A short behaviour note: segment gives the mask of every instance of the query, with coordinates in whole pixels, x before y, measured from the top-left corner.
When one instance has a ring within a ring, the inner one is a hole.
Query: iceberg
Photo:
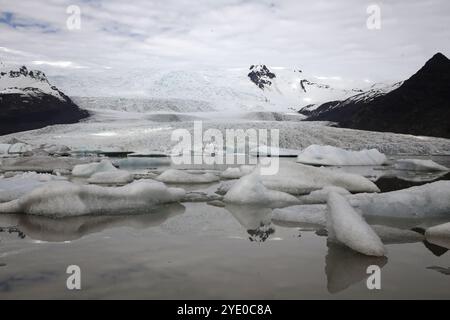
[[[259,175],[255,173],[248,175],[241,178],[236,182],[224,196],[224,202],[229,203],[265,206],[269,208],[278,208],[292,205],[299,204],[299,200],[295,197],[287,193],[269,189],[264,186]]]
[[[173,169],[168,169],[155,178],[157,180],[165,183],[180,184],[196,184],[209,183],[219,181],[219,177],[216,175],[211,173],[195,174],[189,173],[181,170]]]
[[[419,171],[431,171],[429,172],[438,171],[450,171],[450,169],[435,162],[431,160],[409,159],[400,159],[395,162],[394,167],[394,168],[398,170]]]
[[[123,170],[114,170],[116,171],[112,171],[98,172],[92,175],[87,181],[91,184],[102,184],[123,185],[132,182],[134,179],[133,175],[127,171]]]
[[[336,193],[330,193],[327,205],[327,228],[330,240],[337,240],[337,241],[358,252],[366,255],[379,257],[384,256],[386,252],[382,242],[379,237],[375,232],[360,215],[353,208],[343,196]]]
[[[73,183],[64,181],[58,182],[50,182],[43,185],[18,199],[0,204],[0,213],[21,213],[53,217],[57,218],[71,216],[110,214],[119,214],[142,213],[152,209],[159,205],[178,202],[185,196],[185,190],[178,188],[169,188],[163,183],[150,180],[140,180],[121,187],[105,187],[93,185],[80,185]]]
[[[328,186],[334,186],[343,188],[351,192],[380,192],[379,188],[372,182],[368,179],[362,176],[330,169],[328,168],[320,168],[291,162],[287,162],[281,165],[277,173],[273,175],[262,175],[261,178],[264,185],[269,189],[281,191],[295,195],[308,194],[313,191],[321,189]]]
[[[386,156],[375,149],[356,151],[347,150],[331,146],[311,145],[303,150],[297,157],[297,162],[316,165],[340,166],[353,165],[353,166],[364,165],[384,165],[387,161]]]
[[[234,167],[228,168],[224,171],[221,174],[221,178],[224,179],[238,179],[242,177],[251,173],[255,168],[255,166],[245,165],[241,165],[241,166],[236,168]]]
[[[328,199],[329,193],[334,192],[345,196],[350,195],[350,192],[344,188],[332,186],[328,186],[318,190],[314,191],[307,195],[300,197],[300,200],[305,204],[319,204],[326,203]]]
[[[76,165],[73,169],[71,174],[75,177],[85,177],[87,178],[92,176],[93,174],[101,172],[115,171],[118,170],[110,161],[105,159],[99,162],[84,164]]]
[[[315,204],[317,205],[300,205],[292,206],[280,209],[274,209],[272,215],[272,219],[274,220],[297,224],[302,227],[308,228],[312,228],[321,229],[326,226],[326,205]]]
[[[439,181],[431,183],[401,190],[377,194],[358,194],[349,196],[348,199],[352,206],[365,216],[374,216],[404,218],[421,218],[446,215],[450,214],[450,181]]]
[[[25,173],[19,174],[12,177],[0,179],[0,202],[6,202],[17,199],[26,194],[48,182],[53,181],[61,181],[67,179],[64,177],[47,174],[40,174],[33,172],[27,172]]]

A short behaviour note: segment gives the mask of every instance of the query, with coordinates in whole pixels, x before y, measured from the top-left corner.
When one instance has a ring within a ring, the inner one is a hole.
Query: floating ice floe
[[[69,182],[50,182],[15,200],[0,204],[0,213],[21,213],[55,217],[59,217],[104,214],[120,214],[141,213],[147,210],[153,209],[157,206],[162,204],[178,202],[185,196],[185,190],[178,188],[169,188],[164,184],[160,182],[144,180],[140,180],[121,187],[105,187],[93,185],[80,185]]]
[[[32,151],[32,146],[28,144],[20,142],[15,142],[17,143],[7,144],[0,144],[0,157],[3,156],[11,156],[23,154]]]
[[[99,172],[95,173],[88,179],[88,183],[95,184],[114,184],[121,185],[129,183],[133,181],[134,179],[133,175],[127,171],[123,170],[114,170],[116,171],[111,171]]]
[[[26,194],[48,182],[53,181],[57,181],[66,180],[66,178],[58,176],[47,174],[40,174],[33,172],[28,172],[26,173],[19,174],[12,177],[0,179],[0,202],[5,202],[17,199]]]
[[[255,166],[247,165],[242,165],[239,167],[231,167],[222,172],[220,176],[224,179],[238,179],[246,175],[252,173],[255,168]]]
[[[360,215],[353,208],[343,196],[336,193],[330,193],[327,204],[327,228],[330,240],[336,240],[341,243],[356,251],[366,255],[379,257],[384,256],[386,252],[382,242],[379,237],[375,232]]]
[[[386,156],[375,149],[356,151],[347,150],[331,146],[311,145],[299,154],[296,161],[307,164],[337,166],[350,165],[381,165],[387,162]]]
[[[432,183],[401,190],[377,194],[358,194],[349,196],[348,198],[352,206],[354,207],[365,216],[374,216],[404,218],[420,218],[445,215],[450,215],[450,181],[438,181]]]
[[[178,184],[194,184],[209,183],[219,181],[219,177],[217,175],[210,173],[196,174],[192,174],[185,171],[174,169],[168,169],[159,175],[156,180],[167,183]]]
[[[238,180],[237,179],[233,179],[231,180],[221,181],[219,186],[218,187],[216,191],[217,194],[221,195],[225,195]]]
[[[84,164],[77,165],[73,168],[72,173],[73,176],[78,177],[91,177],[93,174],[101,172],[109,172],[118,170],[110,161],[105,159],[99,162]]]
[[[329,193],[334,192],[345,196],[350,195],[349,191],[343,188],[334,186],[327,186],[319,190],[314,191],[307,195],[301,197],[300,200],[305,204],[318,204],[325,203],[327,202]]]
[[[435,162],[431,160],[409,159],[400,159],[395,162],[394,167],[394,168],[398,170],[419,171],[450,171],[450,169]]]
[[[351,192],[380,192],[379,188],[372,182],[368,179],[362,176],[343,172],[326,168],[321,168],[295,163],[287,162],[280,166],[277,173],[273,175],[262,175],[261,178],[264,185],[269,189],[281,191],[296,195],[304,194],[308,194],[313,191],[321,189],[327,186],[334,186],[343,188]]]
[[[292,206],[280,209],[273,209],[272,219],[285,222],[299,224],[299,226],[309,228],[321,228],[326,227],[326,205],[316,204],[312,205],[300,205]]]
[[[428,242],[450,249],[450,222],[428,228],[425,233],[425,237]]]
[[[224,197],[224,201],[228,203],[262,205],[271,208],[276,208],[285,207],[290,205],[299,204],[299,200],[295,197],[287,193],[269,189],[264,186],[259,175],[255,173],[240,178],[229,190]]]

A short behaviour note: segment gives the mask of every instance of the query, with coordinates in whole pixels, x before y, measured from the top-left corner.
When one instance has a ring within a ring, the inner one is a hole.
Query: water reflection
[[[168,204],[159,207],[145,214],[100,216],[85,216],[71,217],[56,219],[45,217],[21,214],[7,215],[0,215],[0,225],[7,225],[14,226],[24,234],[29,237],[35,240],[54,242],[58,242],[75,240],[89,234],[101,232],[108,229],[125,226],[137,229],[143,229],[160,225],[169,218],[184,213],[185,207],[180,204]]]
[[[387,263],[388,259],[385,257],[376,257],[366,256],[356,252],[348,248],[333,242],[327,241],[328,251],[325,260],[325,271],[327,278],[327,288],[330,293],[334,294],[342,291],[354,284],[366,279],[368,278],[367,267],[371,265],[376,265],[381,268]]]
[[[265,207],[257,206],[239,205],[227,204],[225,207],[226,210],[230,212],[239,223],[246,229],[249,236],[249,241],[263,242],[267,240],[270,236],[275,233],[275,229],[272,223],[271,217],[272,209]]]

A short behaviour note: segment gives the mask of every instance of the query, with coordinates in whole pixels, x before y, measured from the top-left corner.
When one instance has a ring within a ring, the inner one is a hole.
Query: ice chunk
[[[427,229],[425,233],[425,237],[428,242],[450,249],[450,222],[444,224],[438,225]]]
[[[447,215],[450,213],[450,181],[438,181],[432,183],[401,190],[377,194],[359,194],[348,197],[351,205],[357,209],[365,216],[380,216],[402,218],[421,218],[434,216]]]
[[[185,196],[185,190],[178,188],[169,188],[161,182],[145,180],[140,180],[121,187],[105,187],[93,185],[79,185],[69,182],[50,182],[38,188],[16,200],[0,204],[0,213],[21,213],[55,217],[59,217],[102,214],[120,214],[141,213],[146,210],[150,210],[156,206],[167,203],[179,202]]]
[[[273,209],[272,219],[280,221],[287,222],[298,224],[303,227],[310,228],[322,228],[326,226],[326,205],[322,205],[300,205],[292,206],[280,209]]]
[[[91,177],[93,174],[101,172],[115,171],[119,169],[115,168],[110,161],[105,159],[99,162],[77,165],[73,168],[72,173],[73,176],[78,177]]]
[[[218,187],[216,191],[216,193],[220,195],[224,195],[230,190],[232,186],[236,183],[237,179],[233,179],[233,180],[222,181]]]
[[[167,183],[190,184],[209,183],[219,181],[219,177],[216,175],[211,173],[197,174],[192,174],[181,170],[173,169],[168,169],[159,175],[156,180]]]
[[[228,168],[224,171],[221,174],[221,178],[226,179],[238,179],[246,175],[251,173],[255,168],[254,166],[246,165],[242,165],[242,166],[235,168],[237,167],[232,167]]]
[[[352,207],[344,197],[336,193],[330,193],[327,205],[327,227],[329,235],[329,239],[336,240],[341,243],[356,251],[366,255],[380,257],[385,255],[386,251],[379,237],[360,215]]]
[[[301,203],[310,204],[318,204],[325,203],[327,202],[329,193],[334,192],[343,195],[350,195],[350,192],[343,188],[339,187],[332,186],[328,186],[318,190],[314,191],[309,194],[310,195],[303,196],[299,199],[303,202]]]
[[[435,162],[431,160],[408,159],[398,159],[394,165],[394,168],[398,170],[421,171],[449,171],[450,169]]]
[[[28,144],[21,142],[15,142],[17,143],[7,144],[9,143],[0,144],[0,156],[15,155],[17,155],[32,151],[32,146]]]
[[[259,175],[255,173],[240,178],[231,188],[224,197],[224,201],[230,203],[262,205],[271,208],[277,208],[297,204],[299,204],[299,200],[295,197],[287,193],[267,189],[263,184]]]
[[[336,166],[349,165],[381,165],[387,162],[386,156],[375,149],[356,151],[347,150],[331,146],[311,145],[305,149],[298,155],[297,160],[299,162],[307,164],[324,165]]]
[[[114,171],[98,172],[94,174],[88,179],[88,183],[95,184],[121,184],[121,185],[129,183],[133,181],[134,179],[132,174],[127,171],[123,170],[116,170]]]
[[[280,165],[278,172],[273,175],[263,175],[261,178],[265,186],[270,189],[281,191],[296,195],[303,194],[307,194],[313,191],[321,189],[327,186],[334,186],[343,188],[351,192],[380,192],[379,188],[372,182],[368,179],[362,176],[343,172],[326,168],[319,168],[297,163],[287,162]]]
[[[0,202],[5,202],[17,199],[23,195],[30,192],[36,188],[41,186],[45,183],[51,181],[62,180],[66,180],[66,178],[58,176],[47,174],[40,174],[33,172],[26,172],[28,173],[19,174],[12,177],[0,179]]]

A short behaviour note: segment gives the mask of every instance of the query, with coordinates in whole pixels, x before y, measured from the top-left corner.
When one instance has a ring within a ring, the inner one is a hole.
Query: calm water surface
[[[0,215],[0,292],[0,299],[25,298],[116,298],[235,299],[366,298],[450,298],[450,254],[447,249],[426,242],[387,244],[388,258],[366,257],[341,246],[329,243],[321,231],[303,229],[299,226],[269,220],[268,209],[230,206],[223,208],[211,206],[204,203],[185,203],[165,206],[149,214],[129,216],[80,217],[57,219],[20,215]],[[66,268],[70,265],[80,265],[82,276],[82,289],[78,291],[66,290]],[[450,214],[448,219],[416,221],[377,220],[376,224],[394,225],[405,229],[450,221]],[[423,183],[423,176],[418,179],[398,177],[390,173],[382,188],[386,190]],[[368,290],[366,284],[368,266],[374,264],[381,267],[381,290]],[[365,171],[369,175],[385,171],[377,169],[345,168],[349,171]],[[217,188],[217,184],[197,187],[212,192]],[[438,160],[443,164],[449,164],[448,158]],[[437,179],[448,179],[447,175]]]

